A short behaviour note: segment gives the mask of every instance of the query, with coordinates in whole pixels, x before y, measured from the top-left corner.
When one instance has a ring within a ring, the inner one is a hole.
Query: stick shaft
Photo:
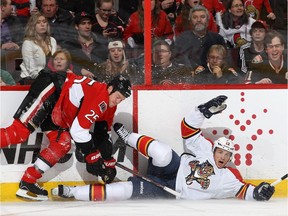
[[[116,165],[117,166],[122,169],[132,174],[137,176],[150,183],[155,185],[156,186],[161,188],[167,192],[177,197],[180,197],[180,193],[176,191],[171,189],[171,188],[164,186],[163,185],[159,183],[154,181],[154,180],[148,178],[135,171],[134,171],[131,169],[117,162]]]
[[[277,185],[279,183],[283,180],[287,178],[288,177],[288,173],[286,174],[272,183],[269,185],[273,186]]]

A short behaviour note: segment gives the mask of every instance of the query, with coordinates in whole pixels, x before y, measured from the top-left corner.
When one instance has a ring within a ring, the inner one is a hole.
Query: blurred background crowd
[[[1,85],[31,85],[42,69],[47,69],[56,72],[60,70],[69,70],[79,75],[83,75],[102,82],[107,82],[114,76],[121,73],[130,77],[133,85],[146,84],[145,47],[145,31],[150,31],[152,40],[151,55],[151,83],[155,85],[190,84],[287,84],[287,0],[152,0],[1,0]],[[144,18],[146,7],[151,3],[151,26],[147,26]]]

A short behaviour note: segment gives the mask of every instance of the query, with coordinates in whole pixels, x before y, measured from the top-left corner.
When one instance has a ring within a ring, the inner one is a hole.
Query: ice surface
[[[135,200],[108,202],[103,202],[65,201],[27,202],[19,202],[15,203],[3,202],[1,204],[1,216],[73,216],[132,216],[148,216],[152,215],[159,216],[182,216],[186,215],[193,216],[261,216],[288,216],[288,199],[272,199],[268,202],[246,201],[233,199],[196,201],[180,200]]]

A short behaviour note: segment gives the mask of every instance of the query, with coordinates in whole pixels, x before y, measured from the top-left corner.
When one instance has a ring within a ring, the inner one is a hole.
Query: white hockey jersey
[[[229,198],[236,197],[240,199],[253,200],[253,194],[254,186],[247,183],[243,182],[241,175],[237,169],[231,168],[218,169],[214,161],[212,149],[212,143],[203,136],[200,127],[204,121],[204,117],[198,109],[194,109],[188,116],[184,118],[181,124],[181,130],[185,148],[185,153],[181,156],[181,161],[176,180],[176,190],[181,193],[181,199],[192,199],[190,200]]]

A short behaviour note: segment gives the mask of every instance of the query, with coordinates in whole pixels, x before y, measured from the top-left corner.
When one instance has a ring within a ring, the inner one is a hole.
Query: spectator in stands
[[[73,71],[72,59],[70,54],[68,50],[64,49],[58,49],[49,60],[47,64],[47,68],[52,72],[64,71],[71,72]]]
[[[18,82],[23,85],[26,84],[31,84],[35,79],[38,75],[41,70],[46,66],[47,60],[45,60],[53,55],[57,48],[57,43],[55,39],[50,36],[50,27],[48,22],[44,15],[39,12],[35,12],[29,19],[25,31],[24,41],[22,48],[22,55],[23,61],[20,66],[21,70],[21,74],[20,75],[22,79]]]
[[[259,55],[263,55],[265,53],[264,46],[264,39],[266,34],[266,30],[267,26],[266,25],[263,21],[259,20],[252,24],[250,32],[252,39],[252,41],[244,45],[240,48],[239,54],[241,65],[241,72],[246,73],[248,69],[249,71],[249,66],[255,57]]]
[[[198,71],[204,70],[204,67],[207,63],[207,54],[208,50],[212,45],[216,44],[220,44],[225,46],[225,42],[222,36],[214,32],[211,32],[207,30],[209,19],[209,11],[203,6],[199,5],[192,8],[190,15],[191,27],[191,31],[186,31],[177,36],[175,42],[175,46],[173,56],[177,62],[183,64],[188,67],[192,68],[196,72],[200,72]]]
[[[124,28],[125,30],[126,25],[122,19],[118,16],[114,8],[114,1],[112,0],[99,0],[96,4],[97,8],[95,17],[95,21],[92,26],[92,32],[96,33],[97,34],[104,35],[102,36],[108,40],[117,39],[118,39],[122,40],[123,36]]]
[[[139,70],[136,66],[137,65],[129,63],[126,58],[125,51],[125,43],[121,41],[117,40],[109,42],[108,47],[109,52],[107,61],[104,62],[100,64],[96,65],[94,73],[97,80],[98,81],[108,83],[111,79],[112,78],[119,74],[123,74],[128,77],[129,77],[130,80],[132,85],[141,84],[145,83],[144,82],[144,76],[143,71]]]
[[[173,25],[179,12],[180,4],[181,4],[181,0],[159,0],[160,4],[160,8],[165,11],[172,25]]]
[[[254,19],[249,17],[250,16],[245,13],[244,4],[244,0],[228,0],[227,2],[227,6],[226,10],[221,17],[221,13],[217,13],[216,16],[216,21],[219,26],[219,34],[222,35],[226,42],[228,47],[231,48],[239,48],[245,44],[251,41],[251,36],[249,32],[250,32],[251,26],[255,21]]]
[[[16,83],[12,76],[8,71],[1,69],[0,70],[0,86],[15,85],[16,85]]]
[[[92,78],[94,77],[93,70],[94,72],[95,65],[99,64],[105,61],[108,55],[108,51],[106,41],[101,36],[93,34],[91,30],[92,28],[93,16],[85,12],[82,12],[75,15],[74,24],[75,22],[75,28],[77,32],[77,36],[68,39],[62,44],[62,48],[67,49],[70,53],[72,57],[72,62],[74,69],[74,73]]]
[[[254,19],[257,20],[261,17],[260,16],[263,6],[264,6],[268,14],[267,17],[268,19],[275,20],[276,18],[275,14],[274,14],[270,4],[269,0],[245,0],[245,10],[248,15]]]
[[[59,7],[57,0],[41,0],[41,11],[43,14],[47,19],[49,23],[51,32],[51,36],[55,38],[59,47],[61,47],[61,45],[67,38],[71,38],[71,36],[76,34],[74,29],[73,26],[73,17],[71,13],[70,12]]]
[[[285,42],[283,36],[274,29],[266,34],[264,41],[265,50],[266,54],[266,57],[263,57],[259,54],[256,62],[256,60],[251,63],[251,73],[247,73],[246,79],[246,83],[265,84],[287,84],[288,75],[287,70],[288,72],[287,61],[287,53],[284,53],[285,47]]]
[[[124,32],[124,36],[123,37],[124,41],[128,43],[131,48],[137,47],[139,46],[143,46],[144,42],[144,4],[145,4],[144,0],[139,0],[138,10],[131,15],[127,26]],[[159,0],[151,0],[151,20],[152,24],[151,29],[152,39],[160,38],[165,39],[172,43],[173,35],[173,30],[171,24],[168,19],[166,13],[162,10],[160,8]]]
[[[23,40],[23,29],[24,31],[21,21],[17,18],[19,17],[13,16],[11,15],[12,11],[12,9],[11,0],[1,0],[1,11],[0,15],[1,21],[1,50],[19,50]]]
[[[284,37],[285,40],[286,38],[286,44],[287,42],[287,29],[288,23],[287,11],[288,13],[287,7],[288,1],[286,0],[269,0],[271,6],[277,19],[273,20],[267,20],[267,24],[270,25],[270,28],[274,29],[281,33]]]
[[[177,36],[184,31],[191,30],[191,24],[189,19],[189,15],[191,8],[198,5],[202,5],[202,0],[184,0],[184,3],[181,9],[181,10],[180,14],[176,18],[174,30],[175,36]],[[218,33],[218,28],[215,20],[214,17],[210,11],[209,16],[209,20],[208,27],[207,27],[209,31],[216,32]]]
[[[153,55],[152,78],[152,83],[155,84],[162,84],[164,85],[186,83],[194,83],[194,80],[192,74],[192,70],[182,64],[179,64],[171,60],[172,54],[170,46],[165,40],[158,40],[154,42],[153,47]]]
[[[203,71],[199,73],[195,73],[195,81],[196,83],[207,84],[232,84],[239,83],[241,82],[240,77],[234,68],[229,66],[227,63],[227,51],[225,46],[216,44],[211,46],[208,52],[207,57],[207,64],[204,71]]]

